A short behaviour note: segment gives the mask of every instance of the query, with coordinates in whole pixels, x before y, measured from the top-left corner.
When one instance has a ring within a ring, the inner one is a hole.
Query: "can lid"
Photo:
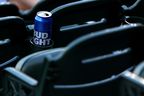
[[[51,17],[52,15],[52,13],[47,11],[39,11],[38,13],[37,11],[37,16],[47,18],[47,17]]]

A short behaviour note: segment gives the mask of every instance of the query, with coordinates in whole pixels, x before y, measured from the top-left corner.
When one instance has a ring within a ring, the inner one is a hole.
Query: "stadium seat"
[[[121,10],[119,2],[112,0],[109,1],[105,0],[81,0],[83,1],[78,1],[62,5],[62,6],[57,7],[50,11],[53,15],[53,22],[55,26],[56,24],[60,26],[60,27],[62,26],[74,24],[82,24],[88,21],[97,21],[103,18],[105,18],[109,20],[109,22],[110,22],[115,21],[116,24],[121,22],[119,20],[121,16],[120,14]],[[112,14],[109,14],[108,11],[112,11]],[[101,7],[103,6],[107,7],[105,8]],[[111,4],[112,4],[112,6],[108,5]],[[67,16],[64,18],[62,17]],[[114,22],[112,23],[113,24]]]
[[[139,96],[143,95],[144,90],[143,81],[143,71],[144,63],[140,61],[144,60],[143,54],[144,54],[143,40],[144,22],[143,15],[141,12],[143,0],[137,0],[134,4],[130,5],[127,1],[123,1],[123,5],[121,7],[119,0],[75,0],[65,1],[65,0],[60,3],[52,0],[42,0],[33,8],[25,12],[20,13],[15,5],[11,4],[0,6],[1,7],[8,10],[11,8],[14,10],[13,16],[8,16],[12,13],[5,13],[0,16],[0,38],[0,95],[3,96],[62,96],[111,96]],[[37,12],[41,10],[44,10],[52,12],[53,23],[52,34],[52,46],[43,48],[38,46],[33,45],[30,40],[32,40],[33,34],[33,29],[34,25],[31,25]],[[51,3],[53,6],[46,6]],[[133,0],[129,3],[135,2]],[[0,8],[0,12],[4,12],[1,10]],[[6,15],[7,17],[2,17]]]
[[[116,51],[119,50],[123,50],[126,48],[132,47],[132,48],[136,49],[134,43],[135,45],[137,41],[137,37],[141,35],[140,34],[142,34],[143,26],[135,24],[133,27],[133,25],[129,25],[121,26],[116,28],[106,29],[98,32],[94,32],[82,37],[75,40],[62,50],[64,50],[64,52],[61,52],[58,56],[61,54],[64,56],[57,60],[60,66],[59,66],[62,71],[63,76],[62,77],[63,82],[66,83],[67,79],[72,81],[74,78],[73,79],[71,75],[71,78],[64,79],[65,77],[69,77],[68,73],[69,74],[70,74],[77,77],[77,80],[81,81],[82,79],[82,75],[81,77],[78,77],[76,73],[80,71],[78,70],[80,66],[82,66],[81,63],[84,63],[81,60],[87,61],[87,59],[94,58],[94,57],[103,56],[107,54],[111,54]],[[31,70],[31,65],[35,66],[35,63],[41,62],[41,59],[42,61],[44,57],[42,56],[46,56],[46,52],[42,52],[40,56],[38,55],[28,57],[27,59],[21,60],[23,61],[17,64],[17,68],[22,71],[28,70],[30,70],[25,72],[28,72],[29,74],[36,73],[38,72],[29,72],[29,71]],[[53,53],[56,53],[49,50],[47,52],[49,53],[51,58],[54,59],[55,54]],[[72,69],[75,69],[75,74],[73,73]],[[83,68],[85,68],[80,70],[84,70],[87,67],[83,67]],[[36,56],[37,59],[34,59],[35,56]],[[84,64],[85,66],[90,64]],[[54,57],[51,57],[51,53],[52,55]],[[32,60],[28,59],[29,58],[33,59]],[[78,68],[76,72],[76,70],[75,68]],[[82,81],[85,82],[86,79]],[[136,47],[140,47],[141,46],[136,46]],[[84,79],[86,77],[84,76],[83,76]],[[58,58],[57,56],[56,54],[56,58]],[[133,61],[135,61],[134,58]],[[28,63],[32,62],[31,63],[31,64]],[[67,61],[68,63],[68,64],[66,63]],[[71,69],[71,70],[69,69],[70,67]],[[119,39],[122,38],[124,39]],[[135,52],[134,49],[133,51]],[[91,77],[90,75],[89,78]],[[137,33],[138,35],[136,35]],[[52,48],[51,50],[53,50]],[[139,31],[139,34],[138,33]],[[37,60],[39,61],[36,61]],[[34,61],[36,62],[33,62]],[[69,62],[70,61],[72,62]],[[78,66],[79,64],[79,67]],[[82,72],[83,74],[83,71]],[[78,84],[78,81],[77,82]]]
[[[27,75],[25,76],[21,75],[24,74],[18,71],[13,68],[8,67],[6,70],[9,74],[9,78],[14,81],[19,82],[21,83],[18,83],[24,86],[28,86],[29,84],[29,88],[32,89],[33,92],[31,93],[34,94],[36,96],[43,95],[47,96],[51,95],[60,96],[67,96],[67,95],[71,96],[75,95],[76,96],[85,96],[89,95],[93,96],[97,95],[106,96],[111,96],[111,94],[118,96],[121,94],[121,89],[119,88],[124,88],[120,86],[121,82],[121,74],[123,73],[119,73],[119,74],[112,77],[110,77],[106,79],[92,82],[83,84],[71,85],[54,85],[54,87],[52,82],[52,86],[50,91],[48,87],[49,85],[50,87],[50,81],[48,85],[47,83],[47,88],[45,92],[43,86],[44,88],[45,84],[42,80],[42,82],[37,82],[40,84],[38,85],[36,80],[34,79],[33,79]],[[17,81],[21,79],[21,78],[25,78],[25,80],[30,80],[26,82],[28,84],[23,84],[23,81]],[[22,89],[18,87],[21,92],[25,89]],[[16,92],[18,96],[20,93],[20,92]],[[37,90],[38,88],[43,90]],[[27,94],[28,95],[24,94],[27,96],[31,96]],[[21,96],[25,96],[23,95],[21,94]],[[119,96],[123,96],[125,95],[121,95]],[[16,76],[13,78],[11,77]],[[21,76],[21,77],[19,76],[20,74]],[[16,89],[15,91],[17,91]]]
[[[57,1],[53,0],[39,0],[35,6],[31,9],[24,11],[20,11],[16,5],[9,3],[0,4],[0,17],[9,16],[19,16],[23,18],[27,25],[28,24],[32,24],[34,20],[34,18],[36,15],[38,11],[44,11],[42,10],[49,11],[53,9],[58,6],[71,2],[78,1],[76,0],[66,0],[60,1],[62,0],[55,0]]]
[[[22,18],[15,16],[8,16],[6,17],[1,17],[0,20],[0,58],[1,56],[0,60],[0,64],[4,63],[6,61],[11,59],[19,54],[19,56],[23,54],[23,55],[26,54],[22,52],[24,51],[22,51],[25,45],[24,43],[27,36],[27,32],[24,21]]]
[[[25,55],[27,55],[26,51],[25,50],[25,41],[27,37],[27,32],[25,24],[23,19],[19,17],[15,16],[7,16],[5,17],[1,17],[0,20],[0,73],[1,71],[0,78],[0,83],[1,81],[0,88],[0,95],[2,96],[3,89],[2,86],[4,81],[5,83],[4,75],[2,73],[3,69],[9,66],[15,66],[16,62]]]
[[[93,21],[98,22],[103,18],[107,19],[104,25],[110,26],[117,26],[121,24],[121,8],[118,1],[112,0],[81,0],[83,1],[78,1],[62,5],[58,7],[57,7],[50,11],[52,13],[53,23],[53,28],[52,38],[54,42],[54,46],[58,47],[60,47],[56,45],[64,45],[61,41],[60,42],[61,38],[66,38],[67,36],[68,35],[63,35],[67,33],[65,32],[60,32],[61,27],[71,25],[77,24],[80,25],[84,24],[89,21]],[[109,14],[110,10],[112,14]],[[75,33],[73,36],[75,35],[78,36]],[[105,8],[103,7],[101,6],[105,6]],[[103,27],[106,28],[105,26]],[[95,31],[97,30],[92,30]]]
[[[73,85],[84,84],[101,80],[108,78],[114,75],[114,76],[120,73],[134,65],[136,62],[135,57],[133,53],[138,48],[133,48],[138,41],[137,40],[141,35],[143,31],[143,25],[139,24],[135,24],[131,25],[125,25],[109,29],[106,29],[101,31],[88,34],[81,37],[68,44],[67,47],[55,49],[53,49],[37,52],[39,53],[34,53],[20,60],[16,65],[16,70],[18,70],[34,78],[39,81],[41,80],[41,77],[43,73],[43,67],[47,64],[49,65],[48,70],[47,68],[48,73],[49,74],[46,74],[51,76],[51,78],[47,78],[47,80],[51,81],[55,80],[54,84],[55,86],[66,85]],[[45,63],[44,64],[45,58],[47,58],[47,63]],[[99,72],[101,72],[103,68],[105,68],[102,73]],[[59,94],[59,91],[63,89],[63,88],[57,91]],[[95,75],[97,74],[102,74],[100,75]],[[141,46],[137,46],[135,47],[139,47]],[[76,94],[80,94],[82,93],[78,93]],[[109,59],[112,58],[114,59]]]

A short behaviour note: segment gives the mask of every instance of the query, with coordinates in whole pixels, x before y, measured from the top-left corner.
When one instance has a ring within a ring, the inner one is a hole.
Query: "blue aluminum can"
[[[34,25],[34,29],[33,44],[35,45],[45,47],[50,46],[51,42],[52,30],[52,14],[50,12],[44,11],[39,11],[35,17]]]

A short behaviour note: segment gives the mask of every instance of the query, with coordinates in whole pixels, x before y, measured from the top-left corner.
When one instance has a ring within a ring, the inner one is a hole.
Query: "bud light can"
[[[34,45],[44,47],[50,46],[51,42],[52,30],[52,14],[50,12],[44,11],[40,11],[36,13],[38,14],[35,16],[34,27],[33,42]]]

